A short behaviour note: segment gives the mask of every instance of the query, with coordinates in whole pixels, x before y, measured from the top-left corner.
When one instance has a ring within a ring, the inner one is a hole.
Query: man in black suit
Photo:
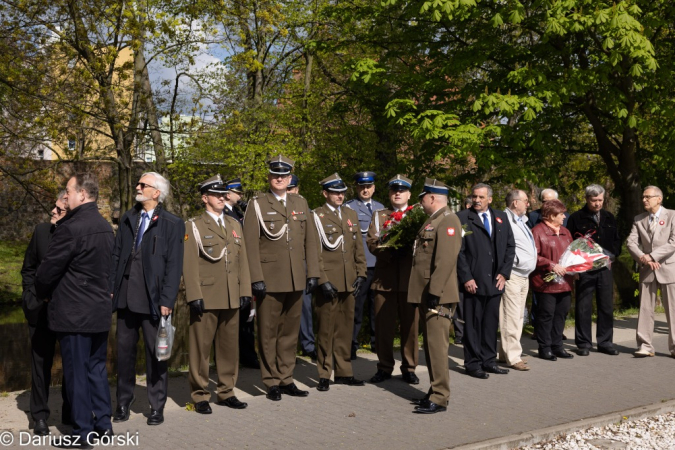
[[[181,219],[163,209],[163,202],[169,193],[170,183],[160,174],[153,172],[143,173],[136,187],[136,205],[122,216],[115,242],[112,261],[113,265],[109,280],[109,291],[113,299],[113,311],[117,309],[117,349],[118,355],[117,406],[113,419],[114,423],[128,420],[136,382],[136,350],[139,337],[139,327],[143,330],[145,348],[147,391],[151,412],[147,420],[147,425],[158,425],[164,422],[163,411],[167,396],[168,380],[167,361],[158,361],[156,354],[156,340],[160,317],[171,315],[178,291],[182,271],[185,227]]]
[[[91,442],[96,435],[112,436],[110,389],[108,384],[106,364],[108,334],[111,324],[112,311],[107,281],[111,268],[111,257],[114,238],[112,227],[100,214],[97,207],[98,183],[94,174],[76,174],[68,181],[64,198],[68,212],[55,229],[48,251],[36,273],[35,284],[37,298],[48,299],[48,328],[57,333],[61,351],[67,396],[71,403],[72,436],[64,437],[62,443],[72,443],[74,447],[91,448]]]
[[[575,343],[578,349],[577,353],[581,356],[588,356],[592,345],[592,302],[595,293],[597,312],[597,348],[599,352],[614,356],[618,355],[618,351],[613,346],[613,280],[611,267],[606,267],[598,270],[580,274],[576,283],[575,320]],[[580,210],[572,214],[569,218],[567,227],[574,239],[590,234],[590,239],[598,243],[603,249],[614,257],[618,257],[621,251],[622,242],[614,215],[604,209],[605,190],[602,186],[596,184],[588,186],[585,190],[586,205]]]
[[[468,375],[482,379],[489,378],[488,373],[507,374],[509,370],[497,367],[497,332],[499,324],[499,305],[506,281],[510,276],[515,254],[515,241],[506,213],[490,208],[493,193],[491,187],[480,182],[472,188],[472,208],[463,210],[457,214],[462,224],[471,233],[464,237],[458,259],[457,270],[461,290],[464,295],[464,317],[465,323],[463,340],[464,346],[465,369]]]
[[[62,191],[59,195],[51,212],[51,223],[41,223],[36,226],[30,242],[25,253],[23,264],[21,271],[23,288],[22,301],[22,307],[28,324],[31,341],[31,373],[30,414],[34,421],[34,434],[44,436],[49,434],[47,423],[50,413],[48,401],[51,379],[51,372],[57,339],[57,334],[49,330],[47,318],[47,304],[36,296],[35,284],[35,275],[46,253],[57,223],[66,215],[66,205],[63,199],[66,191]],[[63,424],[72,425],[70,417],[70,404],[66,398],[65,376],[61,389],[63,401],[61,420]]]
[[[252,304],[254,302],[250,302],[239,309],[239,362],[245,367],[260,370],[260,364],[255,348],[255,329],[254,321],[255,311]],[[225,194],[225,207],[222,213],[235,219],[243,226],[244,211],[241,206],[242,202],[243,189],[240,178],[236,178],[226,182],[227,190]]]

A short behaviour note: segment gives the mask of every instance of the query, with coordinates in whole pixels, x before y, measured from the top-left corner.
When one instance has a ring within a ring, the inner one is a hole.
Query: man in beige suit
[[[376,292],[374,298],[377,351],[378,360],[377,371],[370,379],[370,383],[378,383],[391,378],[395,363],[393,347],[395,335],[400,322],[401,360],[402,381],[412,384],[419,384],[419,378],[414,374],[418,361],[418,333],[419,313],[416,305],[408,302],[408,286],[412,264],[412,247],[396,249],[379,247],[380,241],[379,236],[384,224],[394,212],[407,213],[412,181],[401,175],[397,175],[388,181],[391,208],[375,211],[368,230],[367,243],[371,253],[377,257],[371,289]]]
[[[244,237],[246,242],[253,294],[256,298],[258,323],[258,342],[263,382],[268,389],[267,398],[274,401],[281,401],[281,394],[304,397],[308,395],[308,391],[298,389],[293,380],[301,314],[303,288],[309,294],[318,286],[319,270],[319,246],[316,229],[311,221],[310,210],[306,200],[298,194],[286,193],[294,161],[279,155],[270,161],[268,179],[270,191],[253,198],[248,204],[244,220]]]
[[[329,380],[334,368],[335,374],[335,383],[353,386],[363,386],[364,382],[353,377],[351,359],[351,347],[354,317],[355,296],[366,279],[366,261],[357,213],[353,210],[344,206],[344,192],[348,189],[336,172],[320,182],[327,203],[313,211],[312,217],[319,237],[321,249],[321,275],[319,281],[321,287],[316,298],[315,309],[317,320],[317,367],[319,375],[318,391],[329,391]]]
[[[421,322],[424,341],[424,348],[431,385],[427,394],[415,409],[414,413],[429,414],[446,411],[450,393],[448,359],[449,336],[452,314],[450,305],[459,302],[458,282],[456,269],[457,259],[462,243],[462,230],[459,218],[447,207],[449,187],[434,179],[427,178],[420,198],[420,203],[426,214],[430,216],[418,232],[413,251],[413,263],[408,292],[408,302],[420,305],[420,315],[424,315]]]
[[[675,311],[675,211],[662,208],[663,194],[659,187],[649,186],[644,190],[642,200],[646,212],[635,217],[631,231],[627,241],[627,247],[630,254],[640,265],[640,307],[637,330],[637,338],[638,350],[633,354],[637,357],[653,357],[655,352],[652,342],[654,326],[654,310],[656,302],[657,290],[660,290],[669,328],[669,334],[668,345],[671,356],[675,357],[675,332],[672,322]]]
[[[206,210],[201,215],[186,221],[185,247],[183,269],[187,301],[190,308],[189,343],[189,381],[196,412],[210,415],[209,366],[212,343],[215,343],[215,360],[217,372],[217,404],[243,410],[247,405],[236,398],[234,391],[238,373],[239,353],[239,308],[249,305],[251,301],[251,288],[247,254],[240,222],[224,214],[227,186],[218,175],[202,183],[199,187]]]

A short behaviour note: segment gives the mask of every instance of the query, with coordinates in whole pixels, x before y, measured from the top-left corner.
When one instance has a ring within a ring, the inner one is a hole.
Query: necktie
[[[218,224],[221,229],[225,235],[226,232],[223,222],[221,218],[218,219]]]
[[[141,217],[141,221],[137,234],[135,245],[135,249],[136,249],[140,246],[142,239],[147,223],[148,216],[146,212],[144,211],[143,210]]]
[[[336,216],[337,214],[340,219],[341,219],[341,212],[339,207],[335,209]]]
[[[490,223],[488,219],[487,213],[483,213],[482,215],[483,219],[483,223],[485,228],[490,236],[491,236],[491,232]]]
[[[653,236],[656,229],[656,226],[657,220],[656,216],[652,214],[650,217],[650,221],[649,230],[651,235]]]
[[[367,203],[366,205],[368,209],[371,216],[372,216],[372,211],[373,213],[371,203]]]
[[[285,199],[279,199],[279,200],[284,208],[286,207]]]
[[[597,225],[598,224],[600,223],[600,214],[598,211],[598,213],[594,215],[594,219]]]

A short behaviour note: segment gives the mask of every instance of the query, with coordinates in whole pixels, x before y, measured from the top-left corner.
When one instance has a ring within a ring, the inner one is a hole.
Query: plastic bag
[[[160,325],[158,329],[156,341],[156,356],[159,361],[163,361],[168,360],[171,356],[175,332],[175,328],[171,322],[171,315],[166,316],[162,316],[160,320]]]

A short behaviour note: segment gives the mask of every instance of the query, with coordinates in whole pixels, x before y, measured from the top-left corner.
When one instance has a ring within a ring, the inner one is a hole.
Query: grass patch
[[[22,283],[20,271],[22,266],[27,243],[12,241],[0,241],[0,303],[17,302],[21,301]]]

